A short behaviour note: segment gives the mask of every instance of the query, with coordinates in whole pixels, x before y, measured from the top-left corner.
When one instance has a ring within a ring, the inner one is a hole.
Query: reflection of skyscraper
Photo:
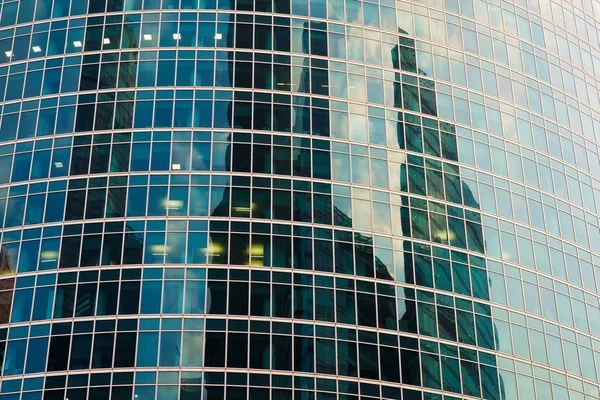
[[[394,86],[394,106],[401,108],[407,108],[417,112],[420,106],[422,112],[433,117],[437,117],[435,92],[403,86],[399,83],[402,79],[398,72]],[[399,45],[392,48],[391,57],[395,68],[402,71],[416,72],[423,77],[427,75],[417,68],[416,51],[411,45],[414,41],[400,36]],[[405,301],[405,310],[399,321],[402,330],[422,333],[422,326],[417,327],[417,313],[419,324],[424,324],[423,320],[436,320],[436,310],[421,307],[422,303],[417,307],[415,301]],[[455,135],[444,135],[439,130],[437,138],[434,131],[433,136],[433,143],[429,143],[429,156],[434,155],[450,161],[457,161],[456,149],[458,148]],[[423,130],[406,127],[403,122],[398,122],[396,130],[401,149],[426,153],[426,147],[414,146],[414,142],[427,142],[428,138]],[[502,377],[498,377],[493,364],[492,368],[482,366],[480,379],[488,381],[482,387],[480,394],[485,398],[495,399],[505,395]],[[439,186],[435,186],[435,182],[430,183],[434,192],[444,192],[444,186],[458,186],[458,192],[463,194],[459,204],[475,208],[480,208],[469,186],[461,182],[459,178],[453,182],[447,179],[438,181]],[[455,329],[452,325],[457,324],[458,331],[470,328],[461,325],[460,319],[455,320],[460,312],[459,310],[441,312],[439,306],[437,310],[438,325],[440,330],[446,329],[450,332]],[[452,232],[444,227],[440,230],[439,217],[430,214],[426,217],[432,230],[438,227],[438,233],[431,233],[433,241],[449,242]],[[473,225],[475,232],[471,231],[470,240],[474,242],[468,246],[481,252],[484,250],[482,225]],[[479,343],[487,343],[490,350],[496,349],[497,343],[494,338],[497,333],[495,328],[484,333],[487,337],[477,337]],[[404,235],[415,227],[407,219],[414,219],[414,215],[409,217],[408,208],[402,214]],[[409,278],[412,273],[412,263],[410,253],[406,253],[408,257],[403,264],[408,267],[404,276]],[[437,372],[423,368],[423,379],[436,379]],[[419,360],[406,361],[403,365],[411,372],[419,364]],[[449,379],[458,381],[462,378],[448,369]],[[451,335],[449,338],[458,342],[464,342],[463,338]],[[405,377],[409,380],[419,381],[418,374]],[[486,288],[482,300],[489,300],[488,290]],[[422,274],[416,262],[414,274]],[[452,126],[445,129],[454,132],[454,127]],[[441,276],[435,278],[450,279],[450,275],[446,277]],[[487,278],[482,284],[488,286]],[[431,130],[428,140],[432,140]],[[399,28],[401,34],[407,33]]]

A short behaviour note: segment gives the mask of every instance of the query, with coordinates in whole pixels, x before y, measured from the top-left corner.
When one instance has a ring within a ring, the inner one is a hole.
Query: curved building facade
[[[3,0],[0,15],[0,400],[236,400],[241,399],[350,400],[379,399],[434,400],[600,399],[600,249],[600,156],[600,3],[592,0],[563,1],[431,0],[417,1],[301,0]]]

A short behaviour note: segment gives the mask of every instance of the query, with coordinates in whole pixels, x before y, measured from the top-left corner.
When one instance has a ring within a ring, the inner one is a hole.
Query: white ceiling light
[[[10,58],[10,56],[11,58],[13,54],[12,51],[6,51],[5,53],[6,57]]]
[[[55,162],[54,164],[56,168],[63,168],[63,163],[61,162]]]
[[[109,44],[111,43],[110,38],[104,38],[103,41],[104,44]]]
[[[217,41],[218,40],[222,39],[222,33],[216,33],[214,37]]]
[[[149,41],[152,40],[152,35],[150,34],[145,34],[144,33],[143,38],[145,41]]]
[[[41,254],[41,262],[50,262],[57,261],[58,256],[58,252],[56,251],[42,251]]]
[[[173,33],[173,38],[174,40],[178,40],[181,39],[181,34],[179,33]]]
[[[74,41],[73,43],[74,47],[78,48],[82,47],[82,42],[80,41]]]
[[[33,46],[32,49],[35,53],[37,53],[41,52],[41,47],[39,46]]]
[[[172,169],[175,170],[179,170],[181,169],[181,165],[179,164],[172,164]]]
[[[164,200],[163,203],[164,208],[168,210],[178,210],[182,208],[184,204],[185,203],[181,200]]]

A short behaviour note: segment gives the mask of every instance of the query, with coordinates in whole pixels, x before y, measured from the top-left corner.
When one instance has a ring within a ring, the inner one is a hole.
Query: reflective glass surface
[[[0,13],[0,400],[199,400],[246,399],[357,400],[361,399],[452,400],[600,399],[600,250],[594,246],[600,242],[600,3],[592,0],[555,1],[439,0],[3,0]]]

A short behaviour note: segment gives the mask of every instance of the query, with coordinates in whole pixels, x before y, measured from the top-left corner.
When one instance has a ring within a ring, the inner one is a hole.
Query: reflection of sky
[[[354,141],[366,143],[368,139],[367,117],[365,115],[353,114],[349,114],[350,138],[353,142]]]
[[[347,44],[347,56],[348,60],[360,62],[364,62],[364,46],[363,39],[358,37],[350,36],[346,36]]]
[[[370,174],[369,157],[352,156],[352,182],[365,185],[369,185],[370,179],[369,181]]]
[[[370,64],[377,65],[381,63],[381,42],[378,40],[371,40],[365,39],[365,51],[366,63]]]
[[[353,208],[354,212],[353,225],[352,223],[354,229],[368,230],[368,231],[372,230],[372,221],[371,223],[372,215],[371,201],[365,200],[353,199]]]
[[[362,102],[366,101],[366,87],[365,80],[364,76],[352,74],[348,74],[348,99]]]
[[[328,18],[334,20],[338,20],[340,21],[344,19],[344,0],[329,0],[328,2],[327,0],[328,10]]]
[[[391,222],[390,205],[385,203],[379,203],[373,202],[373,209],[374,212],[373,217],[373,231],[380,232],[390,234],[392,229],[391,228]]]

